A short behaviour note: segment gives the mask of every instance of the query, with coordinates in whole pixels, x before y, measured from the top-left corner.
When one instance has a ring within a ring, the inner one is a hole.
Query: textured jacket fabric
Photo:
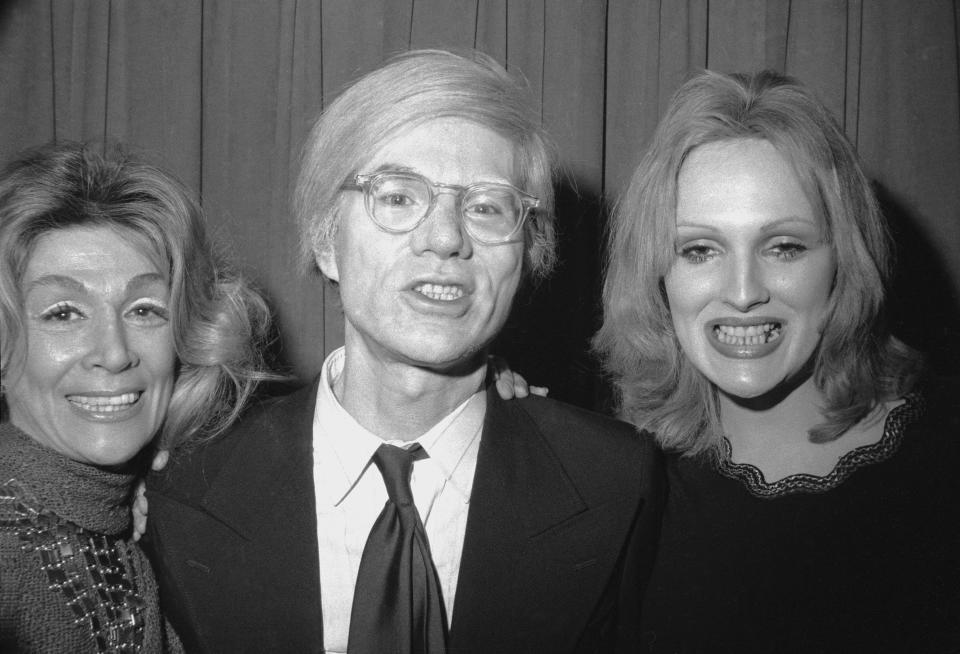
[[[634,651],[641,595],[652,562],[663,495],[661,462],[650,440],[623,423],[540,397],[504,402],[490,389],[469,513],[449,645],[449,652],[577,652]],[[163,590],[162,603],[189,652],[321,651],[323,642],[312,465],[312,422],[317,385],[257,407],[228,434],[148,480],[148,546]]]
[[[114,650],[121,643],[138,643],[146,653],[183,651],[175,635],[166,629],[159,612],[157,585],[148,560],[130,536],[130,495],[135,476],[105,471],[70,459],[39,444],[9,423],[0,425],[0,652],[82,653]]]

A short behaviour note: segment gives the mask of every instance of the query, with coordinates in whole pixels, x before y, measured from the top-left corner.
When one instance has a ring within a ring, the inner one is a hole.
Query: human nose
[[[113,373],[118,373],[138,364],[138,358],[130,345],[126,328],[120,317],[112,317],[91,326],[89,337],[90,343],[83,361],[86,368],[91,369],[101,368]]]
[[[465,231],[460,212],[458,196],[452,192],[440,192],[430,212],[414,232],[414,248],[417,254],[432,252],[442,258],[458,257],[466,258],[472,255],[472,243]]]
[[[761,262],[756,261],[752,256],[745,255],[733,257],[727,277],[725,302],[730,306],[741,312],[747,312],[757,306],[767,303],[770,297]]]

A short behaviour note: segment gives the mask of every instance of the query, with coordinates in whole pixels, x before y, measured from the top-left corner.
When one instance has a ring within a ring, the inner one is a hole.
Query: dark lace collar
[[[10,423],[2,423],[0,430],[0,485],[13,481],[29,495],[29,500],[38,504],[38,508],[47,510],[87,530],[115,536],[129,528],[131,520],[129,502],[132,487],[136,479],[135,475],[108,471],[73,460],[40,444]]]
[[[886,418],[882,438],[876,442],[858,447],[843,455],[830,473],[824,476],[802,473],[791,475],[772,483],[766,482],[761,471],[752,464],[731,462],[732,448],[728,439],[723,437],[721,454],[716,467],[722,475],[740,481],[752,495],[764,498],[773,498],[798,493],[822,493],[834,489],[860,468],[887,460],[898,450],[906,427],[916,421],[924,412],[925,405],[920,393],[914,392],[907,395],[904,403],[891,410]]]

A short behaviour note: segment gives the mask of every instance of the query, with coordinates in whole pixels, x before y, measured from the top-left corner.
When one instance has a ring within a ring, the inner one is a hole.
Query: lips
[[[98,394],[94,395],[68,395],[66,399],[70,402],[72,406],[80,410],[97,414],[104,414],[117,413],[128,410],[136,405],[142,394],[141,390],[136,392],[128,392],[111,395]]]
[[[424,282],[416,284],[413,288],[414,291],[434,301],[447,302],[454,301],[464,296],[464,289],[462,285],[458,284],[441,284]]]
[[[714,336],[723,343],[731,345],[760,345],[775,340],[780,337],[782,327],[779,322],[767,322],[757,325],[748,325],[750,326],[718,324],[713,327]]]
[[[777,319],[761,317],[747,320],[741,318],[719,319],[711,321],[705,326],[707,339],[711,346],[722,355],[733,358],[760,358],[768,355],[778,348],[782,340],[782,334],[786,323]]]

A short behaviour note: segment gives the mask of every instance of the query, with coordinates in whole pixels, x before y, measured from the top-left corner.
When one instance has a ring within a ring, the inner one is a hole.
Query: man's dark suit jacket
[[[625,424],[568,405],[537,397],[503,402],[491,386],[471,498],[448,651],[490,654],[634,651],[641,597],[655,550],[663,494],[661,463],[650,440]],[[322,628],[312,464],[312,424],[317,384],[254,408],[232,431],[148,479],[149,516],[146,543],[160,582],[162,607],[190,652],[321,652]]]

